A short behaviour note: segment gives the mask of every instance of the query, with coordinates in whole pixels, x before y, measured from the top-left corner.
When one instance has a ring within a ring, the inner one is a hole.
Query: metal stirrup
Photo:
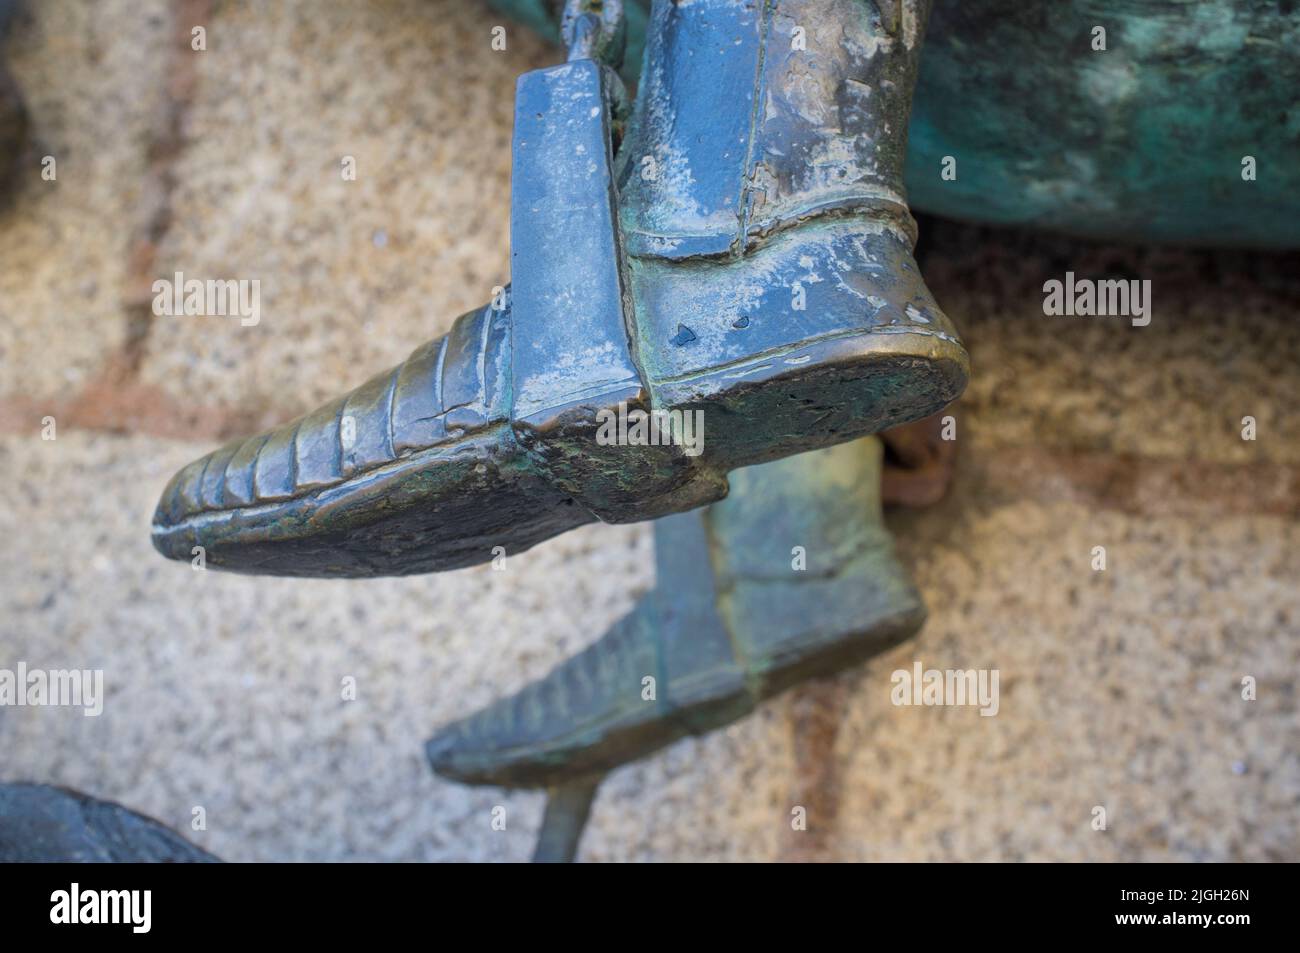
[[[626,37],[626,23],[622,0],[566,0],[561,21],[561,35],[567,48],[569,60],[592,59],[616,70],[622,66]]]

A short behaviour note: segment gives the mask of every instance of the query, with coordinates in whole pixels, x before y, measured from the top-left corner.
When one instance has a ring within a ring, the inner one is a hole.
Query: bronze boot
[[[692,509],[725,496],[728,471],[841,442],[934,413],[962,392],[968,372],[967,354],[922,281],[911,254],[916,232],[900,184],[908,118],[928,1],[784,0],[762,4],[709,0],[680,4],[657,0],[652,9],[641,89],[621,142],[622,110],[612,44],[571,35],[574,60],[521,76],[516,99],[512,193],[512,287],[509,299],[459,318],[448,337],[419,347],[407,362],[304,418],[264,435],[234,442],[182,470],[164,492],[154,519],[154,543],[166,556],[187,560],[202,545],[208,566],[271,574],[367,576],[453,569],[488,560],[498,545],[513,553],[582,523],[637,521]],[[614,18],[619,4],[587,4]]]
[[[879,439],[869,438],[733,473],[732,495],[705,510],[665,518],[656,523],[657,585],[634,609],[595,643],[517,693],[441,730],[426,746],[434,770],[447,777],[474,784],[547,787],[570,797],[575,790],[593,793],[600,775],[689,735],[707,732],[743,717],[761,701],[808,678],[834,673],[883,651],[915,633],[924,621],[924,605],[894,554],[892,541],[882,523],[879,496],[882,451]]]
[[[70,789],[34,783],[13,782],[0,784],[0,863],[215,863],[219,859],[194,845],[179,834],[155,820],[108,801],[96,799]]]

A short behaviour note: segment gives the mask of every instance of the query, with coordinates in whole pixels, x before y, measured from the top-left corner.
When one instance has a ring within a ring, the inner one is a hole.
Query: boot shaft
[[[786,227],[817,216],[868,213],[912,244],[916,237],[902,182],[907,126],[929,0],[697,0],[688,4],[655,0],[651,13],[640,95],[619,160],[621,216],[628,253],[676,259],[701,256],[740,255]]]

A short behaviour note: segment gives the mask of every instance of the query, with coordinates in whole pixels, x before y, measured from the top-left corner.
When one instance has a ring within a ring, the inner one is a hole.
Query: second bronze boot
[[[762,701],[806,679],[840,671],[889,648],[915,633],[926,618],[922,601],[895,556],[892,541],[882,522],[879,495],[882,450],[876,437],[735,472],[731,497],[707,509],[660,520],[655,526],[657,583],[635,608],[592,645],[515,694],[441,730],[426,748],[436,772],[469,783],[511,786],[553,786],[604,773],[691,734],[704,733],[740,719]]]

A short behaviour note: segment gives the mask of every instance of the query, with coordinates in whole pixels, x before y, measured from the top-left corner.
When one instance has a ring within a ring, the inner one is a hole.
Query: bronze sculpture
[[[913,211],[993,225],[1017,225],[1112,241],[1287,249],[1300,246],[1300,165],[1293,160],[1300,145],[1294,90],[1300,86],[1300,14],[1288,0],[933,0],[910,124],[905,179]],[[558,38],[556,0],[489,0],[492,6],[548,37]],[[651,0],[626,0],[629,54],[620,73],[629,84],[638,80]],[[898,3],[872,0],[884,16]]]
[[[680,738],[733,722],[761,701],[805,679],[841,670],[914,634],[925,609],[893,552],[880,510],[882,444],[869,433],[931,416],[964,388],[969,359],[911,258],[917,234],[901,185],[908,113],[929,2],[909,0],[883,8],[853,0],[825,2],[654,4],[643,79],[631,112],[617,73],[624,32],[622,3],[569,0],[562,18],[570,61],[520,77],[513,144],[511,289],[354,392],[270,433],[232,443],[182,469],[165,489],[154,517],[154,543],[166,556],[189,560],[199,546],[209,566],[247,572],[325,576],[394,575],[459,568],[518,551],[580,524],[662,518],[656,526],[658,586],[600,640],[530,687],[442,730],[426,747],[435,771],[464,782],[545,787],[551,792],[536,859],[571,860],[602,774]],[[918,467],[937,456],[924,436],[900,443],[903,464]]]
[[[789,0],[775,7],[727,3],[657,4],[652,14],[644,80],[615,153],[621,98],[615,72],[620,4],[572,4],[575,22],[612,39],[590,44],[571,29],[574,60],[521,77],[517,96],[512,195],[512,289],[507,297],[459,318],[448,337],[422,346],[402,365],[312,413],[264,435],[234,442],[181,470],[163,493],[154,521],[154,543],[165,555],[187,561],[202,546],[208,566],[257,573],[327,576],[393,575],[452,569],[490,560],[496,545],[514,553],[584,522],[636,522],[690,509],[724,497],[727,471],[844,441],[932,414],[960,394],[969,362],[952,326],[931,297],[910,254],[916,235],[900,185],[908,115],[928,2],[903,2],[886,18],[858,0]],[[703,415],[705,434],[698,456],[673,443],[636,447],[604,445],[598,433],[602,415]],[[824,38],[800,44],[794,30],[801,22]],[[583,58],[584,43],[605,61]]]
[[[114,803],[93,798],[74,790],[46,785],[9,783],[0,784],[0,862],[59,863],[76,862],[99,863],[206,863],[218,860],[160,823]]]
[[[878,438],[868,438],[734,472],[732,495],[708,508],[661,519],[655,525],[657,587],[595,643],[518,692],[440,731],[426,748],[435,772],[467,783],[548,788],[550,798],[537,853],[539,860],[571,860],[595,789],[604,773],[688,735],[708,732],[745,716],[760,702],[807,679],[840,671],[892,646],[915,633],[924,622],[924,605],[894,554],[892,540],[883,525],[879,495],[882,448]]]
[[[1023,6],[1026,7],[1032,7],[1032,4],[1027,4]],[[685,346],[689,346],[689,342],[685,342]],[[964,177],[962,180],[964,183],[966,180]],[[965,168],[965,166],[962,167]]]

